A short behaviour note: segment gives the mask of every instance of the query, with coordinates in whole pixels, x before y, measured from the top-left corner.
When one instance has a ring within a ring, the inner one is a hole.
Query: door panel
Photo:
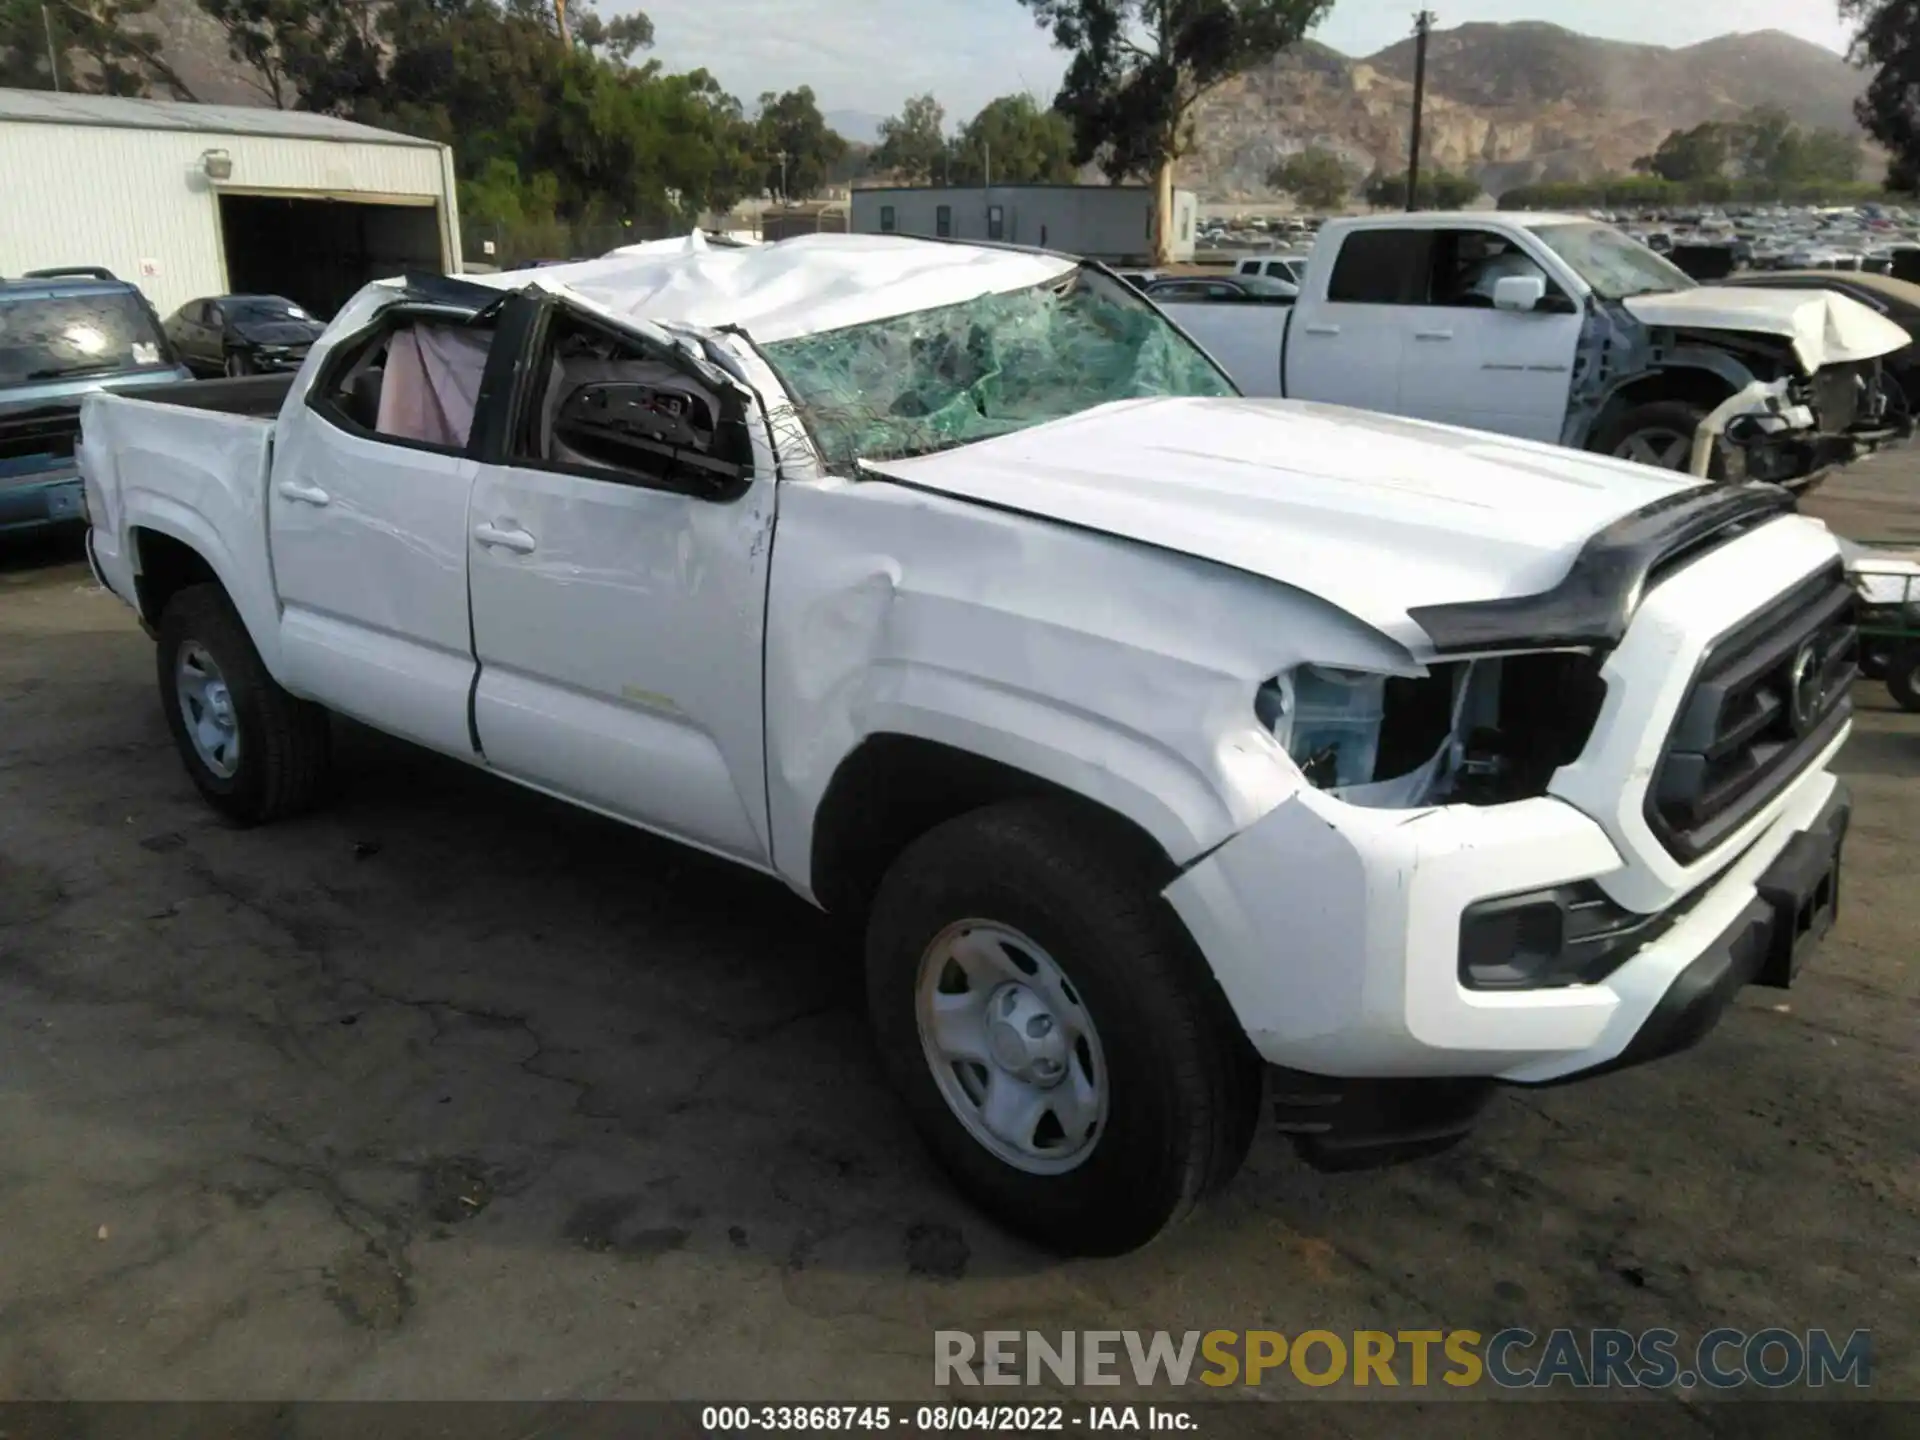
[[[289,686],[369,724],[443,751],[471,755],[467,702],[473,671],[467,610],[467,508],[476,466],[464,456],[402,445],[350,432],[311,412],[276,455],[269,492],[269,527],[277,587],[284,606],[283,654]]]
[[[480,668],[474,703],[475,725],[487,762],[505,774],[730,857],[765,866],[769,853],[766,835],[761,663],[773,489],[764,479],[728,503],[613,480],[524,466],[481,464],[473,492],[468,540],[474,644]]]
[[[1315,276],[1289,324],[1284,369],[1288,396],[1393,413],[1399,410],[1399,376],[1408,337],[1424,300],[1432,237],[1426,230],[1396,229],[1358,229],[1342,235],[1323,275]]]
[[[1434,306],[1422,311],[1409,333],[1400,368],[1400,409],[1408,416],[1552,443],[1560,440],[1582,317],[1544,312],[1522,313]]]
[[[1426,303],[1410,326],[1400,370],[1400,405],[1408,416],[1547,442],[1557,442],[1562,432],[1582,317],[1545,308],[1526,313],[1496,310],[1492,301],[1500,279],[1521,276],[1542,280],[1552,301],[1565,304],[1567,296],[1526,237],[1465,223],[1439,225],[1432,233]]]
[[[1318,304],[1295,314],[1287,329],[1286,392],[1289,397],[1393,413],[1398,409],[1400,372],[1407,318],[1413,313],[1408,307],[1364,304]]]

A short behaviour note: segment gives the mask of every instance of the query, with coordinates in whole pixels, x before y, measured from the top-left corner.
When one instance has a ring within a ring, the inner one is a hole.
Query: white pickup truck
[[[690,247],[489,278],[378,283],[347,304],[292,381],[206,382],[207,410],[101,394],[86,402],[80,455],[96,574],[156,635],[160,701],[193,784],[235,822],[272,821],[323,797],[331,711],[781,879],[807,902],[864,919],[869,1002],[880,1056],[928,1144],[968,1193],[1007,1225],[1067,1251],[1116,1252],[1144,1243],[1237,1170],[1265,1093],[1309,1160],[1333,1167],[1421,1152],[1457,1139],[1498,1083],[1554,1082],[1652,1059],[1698,1040],[1745,984],[1785,985],[1833,919],[1849,799],[1828,768],[1850,730],[1853,639],[1836,541],[1773,486],[1700,484],[1606,458],[1326,406],[1248,399],[1145,300],[1098,269],[1056,256],[884,237],[819,236],[737,251]]]
[[[1910,343],[1904,329],[1848,297],[1816,289],[1789,291],[1699,285],[1667,260],[1612,227],[1577,216],[1514,213],[1383,215],[1330,221],[1320,233],[1292,305],[1220,302],[1168,304],[1166,311],[1220,361],[1247,395],[1318,400],[1569,446],[1697,474],[1804,486],[1835,467],[1912,432],[1899,387],[1883,384],[1880,358]]]

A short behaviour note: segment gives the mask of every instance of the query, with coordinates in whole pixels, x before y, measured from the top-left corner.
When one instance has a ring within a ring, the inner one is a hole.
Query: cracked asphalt
[[[832,928],[777,886],[342,723],[342,794],[315,817],[253,832],[229,829],[199,802],[170,747],[154,687],[152,648],[123,606],[94,588],[73,546],[55,543],[0,554],[0,1399],[931,1398],[934,1329],[1587,1327],[1873,1329],[1877,1395],[1920,1398],[1920,980],[1914,850],[1920,827],[1920,723],[1864,684],[1857,733],[1841,764],[1858,800],[1841,928],[1792,992],[1749,991],[1708,1043],[1681,1058],[1583,1085],[1500,1096],[1471,1140],[1443,1157],[1371,1174],[1319,1177],[1264,1133],[1241,1180],[1218,1205],[1144,1253],[1114,1261],[1061,1263],[1005,1237],[949,1194],[882,1084],[864,1034],[854,953]],[[1880,462],[1832,484],[1814,506],[1848,534],[1920,536],[1920,463]],[[1688,1406],[1635,1407],[1654,1420]]]

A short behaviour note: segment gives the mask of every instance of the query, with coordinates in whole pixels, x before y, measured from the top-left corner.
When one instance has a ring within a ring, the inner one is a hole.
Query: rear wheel
[[[307,810],[321,795],[329,766],[330,736],[327,711],[288,693],[268,674],[243,625],[221,588],[211,584],[188,587],[169,600],[158,627],[157,664],[159,685],[168,725],[190,776],[206,800],[230,818],[249,825]]]
[[[887,874],[876,898],[866,947],[869,1002],[881,1056],[924,1141],[963,1191],[1006,1227],[1068,1254],[1117,1254],[1145,1244],[1232,1177],[1245,1157],[1257,1117],[1263,1071],[1142,858],[1072,803],[1022,801],[986,808],[939,826],[909,847]]]

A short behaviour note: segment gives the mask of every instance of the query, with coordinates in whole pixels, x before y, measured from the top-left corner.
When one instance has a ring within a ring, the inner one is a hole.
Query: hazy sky
[[[643,8],[654,20],[658,41],[654,55],[674,70],[704,66],[750,105],[762,91],[812,84],[824,108],[894,113],[907,96],[931,89],[955,118],[966,118],[992,97],[1025,88],[1051,100],[1063,63],[1018,0],[638,0],[600,0],[603,15]],[[1840,51],[1848,41],[1829,0],[1432,0],[1442,28],[1472,21],[1549,20],[1593,35],[1683,46],[1732,31],[1781,29]],[[1410,32],[1417,0],[1336,0],[1330,17],[1315,37],[1349,54],[1369,54]]]

